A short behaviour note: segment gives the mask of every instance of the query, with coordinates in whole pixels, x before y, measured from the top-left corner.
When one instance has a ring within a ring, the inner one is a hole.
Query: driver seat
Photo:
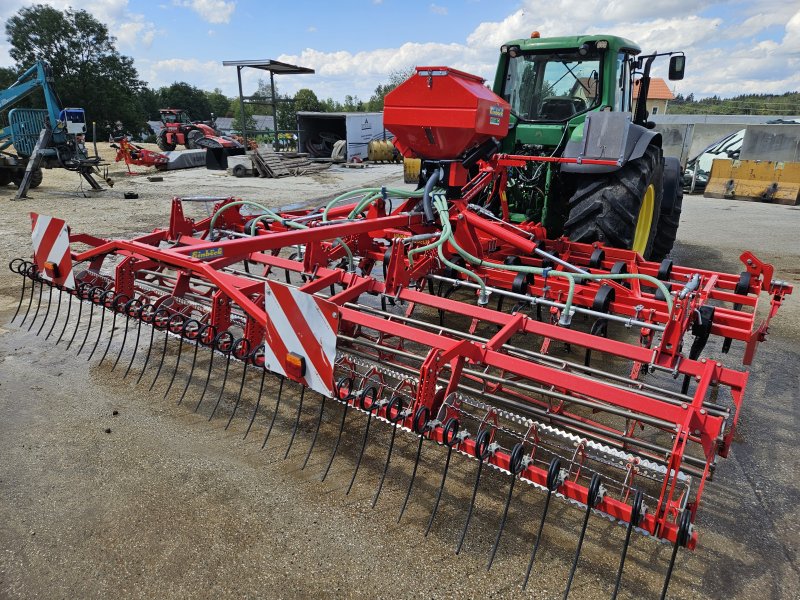
[[[576,114],[576,107],[573,98],[551,97],[543,99],[541,110],[541,117],[544,119],[561,121],[567,119]]]

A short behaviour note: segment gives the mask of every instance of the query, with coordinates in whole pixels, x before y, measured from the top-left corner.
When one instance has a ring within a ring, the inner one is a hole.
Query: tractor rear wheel
[[[166,130],[162,130],[157,136],[157,144],[159,148],[163,151],[171,151],[175,150],[176,146],[174,143],[168,143],[166,135]]]
[[[576,190],[568,203],[569,216],[564,226],[565,235],[574,242],[591,243],[597,241],[619,248],[632,249],[648,260],[652,256],[658,226],[663,190],[663,161],[661,148],[650,145],[643,156],[629,162],[617,171],[604,175],[581,175],[577,181]]]
[[[201,138],[205,137],[203,132],[198,129],[193,129],[188,132],[185,137],[186,141],[185,147],[188,149],[195,149],[199,148],[196,142]]]
[[[673,158],[665,158],[664,185],[664,203],[670,200],[669,195],[672,195],[671,201],[672,211],[668,214],[662,213],[659,218],[658,229],[653,245],[651,256],[651,261],[661,261],[670,253],[676,240],[682,208],[683,197],[682,174],[682,169],[678,160]]]

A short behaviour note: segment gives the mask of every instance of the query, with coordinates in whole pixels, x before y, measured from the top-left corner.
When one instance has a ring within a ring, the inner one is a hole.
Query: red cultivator
[[[480,160],[466,182],[461,162],[438,163],[424,190],[359,189],[318,208],[277,213],[255,203],[216,198],[212,217],[194,222],[182,213],[185,200],[173,199],[170,227],[130,240],[108,240],[67,231],[64,221],[34,215],[34,263],[16,259],[10,267],[24,277],[18,310],[29,327],[38,321],[45,286],[48,306],[36,330],[41,334],[50,318],[54,287],[58,302],[46,335],[118,365],[126,347],[135,338],[125,377],[140,357],[139,381],[151,365],[151,390],[161,376],[169,345],[179,346],[165,394],[183,402],[194,379],[202,386],[193,409],[201,410],[215,364],[225,370],[209,419],[224,408],[231,424],[255,373],[257,398],[249,410],[247,436],[258,413],[267,372],[279,378],[279,394],[264,444],[271,433],[286,381],[302,385],[287,457],[300,423],[307,387],[321,395],[316,427],[303,467],[313,452],[327,400],[344,404],[337,438],[322,478],[330,472],[351,408],[367,415],[348,490],[354,485],[373,420],[388,424],[393,432],[373,504],[378,501],[398,429],[418,436],[416,460],[400,515],[409,501],[425,441],[446,446],[447,457],[427,530],[434,522],[453,451],[477,460],[474,489],[456,551],[462,550],[484,466],[510,474],[505,510],[489,558],[490,568],[501,539],[515,483],[519,480],[547,493],[547,499],[524,580],[528,584],[552,494],[579,504],[586,513],[567,586],[568,594],[591,513],[603,515],[627,527],[615,594],[633,528],[674,545],[664,591],[679,547],[695,547],[697,535],[693,525],[705,484],[713,475],[718,455],[725,457],[733,440],[748,374],[701,357],[707,342],[716,336],[725,352],[735,343],[742,346],[748,365],[790,286],[773,278],[772,267],[744,252],[745,272],[733,275],[646,261],[633,251],[547,238],[540,224],[507,222],[502,208],[507,164],[532,158],[494,154]],[[235,399],[225,391],[231,365],[239,363],[242,372]],[[769,313],[761,324],[756,317],[761,292],[769,293]],[[210,349],[206,371],[196,376],[199,348]],[[177,372],[192,362],[181,392],[174,388]],[[499,197],[501,211],[490,211],[486,197]],[[142,351],[142,323],[151,326]],[[66,312],[66,323],[55,332],[57,318]],[[243,204],[263,212],[242,215]],[[105,327],[108,341],[99,345]]]

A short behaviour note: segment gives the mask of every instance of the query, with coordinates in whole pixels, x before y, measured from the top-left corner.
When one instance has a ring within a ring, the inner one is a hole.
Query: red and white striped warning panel
[[[70,251],[68,228],[64,220],[31,212],[33,253],[36,266],[42,278],[69,289],[75,289],[75,282]]]
[[[328,397],[332,397],[334,386],[333,374],[340,317],[340,310],[337,304],[274,281],[266,281],[265,286],[265,311],[269,319],[266,328],[265,357],[265,368],[299,382]]]

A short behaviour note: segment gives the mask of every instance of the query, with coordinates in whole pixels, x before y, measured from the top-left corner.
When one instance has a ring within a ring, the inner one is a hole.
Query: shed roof
[[[223,61],[223,66],[231,66],[255,68],[271,72],[275,74],[311,74],[315,73],[314,69],[299,66],[281,62],[270,59],[254,59],[252,60]]]

